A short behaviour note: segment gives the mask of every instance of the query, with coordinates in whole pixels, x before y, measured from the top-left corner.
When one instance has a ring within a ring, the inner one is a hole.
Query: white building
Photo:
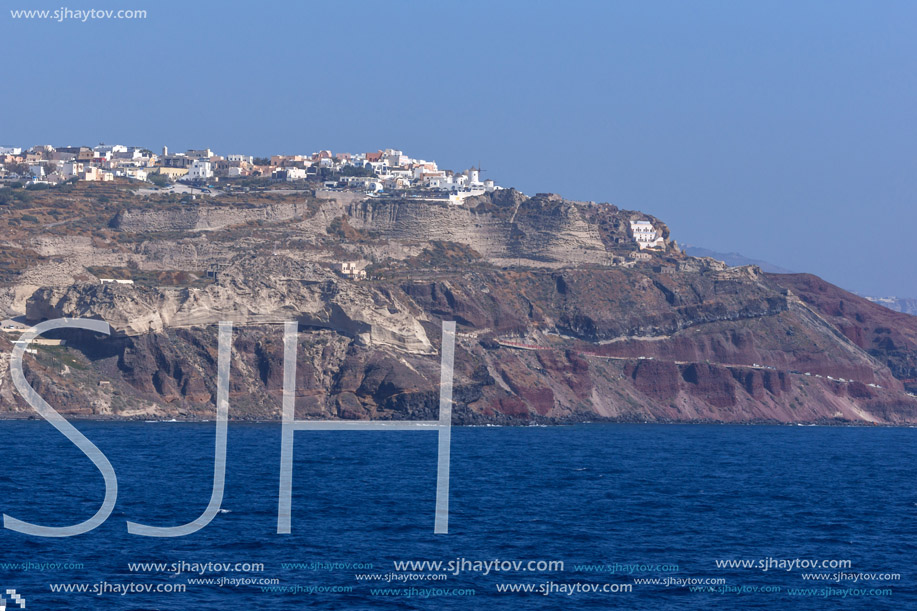
[[[389,166],[396,167],[404,166],[410,163],[410,158],[402,153],[404,152],[397,150],[387,149],[383,159]]]
[[[148,153],[145,153],[143,149],[135,147],[130,149],[122,151],[112,151],[111,158],[123,161],[140,161],[144,159],[149,159]],[[126,147],[118,147],[121,148],[128,148]]]
[[[60,172],[63,177],[68,178],[78,176],[84,171],[84,163],[72,161],[62,164]]]
[[[111,158],[112,155],[116,153],[128,153],[128,147],[124,145],[99,145],[93,148],[94,156],[99,157]]]
[[[143,181],[146,181],[148,177],[148,173],[146,171],[139,168],[125,168],[123,172],[125,176],[131,179]]]
[[[469,186],[480,186],[483,184],[480,180],[480,169],[472,167],[465,171],[465,175],[467,178]]]
[[[235,154],[226,155],[226,160],[230,162],[243,162],[251,164],[253,163],[253,156],[247,155]]]
[[[79,179],[85,181],[101,181],[105,182],[114,180],[114,174],[111,172],[102,170],[94,166],[84,166],[83,170],[79,175]]]
[[[356,262],[341,262],[341,274],[346,278],[354,280],[366,279],[366,271],[362,268],[366,265]]]
[[[451,190],[453,186],[452,177],[447,175],[444,173],[439,173],[442,175],[436,176],[430,176],[424,177],[424,185],[433,189],[438,189]]]
[[[631,219],[630,224],[633,237],[637,243],[640,250],[664,248],[664,240],[654,227],[651,222],[644,220],[635,221]]]
[[[473,189],[465,189],[453,192],[454,193],[449,194],[449,202],[453,205],[463,205],[465,199],[482,195],[486,192],[481,188],[475,188]]]
[[[0,146],[0,155],[12,155],[17,156],[22,153],[22,147],[10,147]]]
[[[185,178],[189,180],[202,179],[207,179],[213,177],[212,165],[209,160],[197,159],[192,164]]]
[[[206,149],[190,149],[185,152],[186,156],[195,158],[204,159],[208,159],[214,156],[213,151],[208,148]]]
[[[376,175],[381,176],[385,176],[389,175],[389,170],[387,165],[383,162],[377,162],[371,161],[365,163],[364,167],[368,166]]]
[[[290,182],[298,180],[305,180],[307,176],[307,170],[301,168],[293,167],[289,167],[284,170],[286,177],[286,181]]]

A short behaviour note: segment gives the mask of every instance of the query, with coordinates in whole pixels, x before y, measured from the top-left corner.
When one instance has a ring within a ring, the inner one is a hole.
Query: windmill
[[[487,170],[481,169],[481,164],[479,160],[478,167],[471,166],[467,172],[468,177],[469,181],[473,181],[475,176],[477,178],[477,182],[483,182],[481,174]]]

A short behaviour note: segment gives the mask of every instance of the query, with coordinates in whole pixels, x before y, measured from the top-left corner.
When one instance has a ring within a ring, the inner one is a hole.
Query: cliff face
[[[421,324],[425,316],[414,304],[380,292],[369,285],[339,281],[329,270],[313,265],[290,265],[270,266],[270,262],[258,257],[245,257],[221,272],[221,282],[201,288],[155,288],[109,284],[78,283],[64,288],[44,288],[34,292],[27,303],[27,315],[30,320],[61,318],[101,318],[121,333],[131,336],[163,332],[167,329],[201,327],[221,321],[231,321],[241,326],[275,324],[296,320],[305,326],[333,328],[363,345],[389,346],[405,352],[431,354],[433,350]],[[248,270],[264,270],[253,276]]]
[[[460,243],[468,246],[495,264],[507,265],[525,261],[527,265],[554,267],[576,264],[612,264],[614,255],[606,247],[600,227],[592,218],[604,214],[600,207],[568,202],[556,197],[544,196],[528,199],[518,194],[494,198],[496,202],[477,198],[462,206],[406,200],[366,200],[349,206],[347,211],[354,226],[376,234],[385,239],[413,241],[420,239]],[[624,226],[618,223],[616,237],[623,243],[627,236]],[[617,210],[605,205],[607,218],[614,218]]]
[[[671,248],[634,262],[629,219],[649,218],[666,237],[669,231],[657,219],[613,207],[507,192],[455,206],[439,203],[344,197],[309,199],[235,211],[130,209],[115,211],[106,233],[91,243],[79,242],[81,257],[92,257],[85,249],[119,253],[130,264],[104,272],[131,275],[134,285],[98,284],[95,267],[83,265],[84,278],[51,283],[31,291],[24,314],[31,321],[62,317],[103,318],[115,329],[110,338],[63,331],[66,347],[42,347],[25,359],[29,378],[47,400],[65,414],[104,417],[213,418],[216,375],[216,322],[234,322],[230,398],[232,418],[279,419],[283,369],[282,321],[299,321],[296,410],[299,417],[362,419],[434,419],[438,408],[440,321],[456,320],[458,329],[455,364],[455,420],[460,423],[568,422],[594,420],[660,421],[896,423],[917,422],[917,400],[912,395],[917,359],[917,318],[891,312],[811,276],[770,276],[753,267],[729,269],[709,260],[689,258]],[[5,363],[0,360],[0,411],[25,416],[31,412],[11,389]],[[361,261],[371,276],[365,282],[340,277],[339,261]],[[65,241],[42,246],[50,262],[67,251]],[[174,244],[171,258],[156,258]]]
[[[351,193],[323,192],[316,199],[302,202],[280,203],[251,208],[206,206],[166,210],[142,209],[121,211],[112,219],[111,226],[122,232],[146,234],[165,232],[208,232],[255,223],[299,222],[299,234],[313,237],[324,230],[334,218],[346,217],[349,226],[376,239],[409,242],[443,241],[466,245],[495,264],[512,264],[524,261],[527,265],[554,266],[581,264],[612,264],[614,256],[607,245],[629,243],[627,221],[629,214],[651,219],[640,213],[621,214],[615,206],[586,204],[567,201],[555,195],[544,195],[528,198],[515,191],[508,190],[493,196],[472,198],[460,206],[443,201],[390,198],[354,198]],[[660,221],[654,219],[657,225],[668,231]]]
[[[811,274],[771,275],[770,277],[775,283],[793,291],[812,309],[858,347],[886,366],[895,378],[900,380],[909,392],[917,394],[917,329],[914,324],[915,316],[892,311],[880,305],[842,290]]]

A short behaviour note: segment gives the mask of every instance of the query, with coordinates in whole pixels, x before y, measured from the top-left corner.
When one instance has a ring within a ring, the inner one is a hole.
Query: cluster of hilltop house
[[[440,169],[435,161],[412,158],[399,150],[389,149],[365,153],[333,153],[327,149],[307,155],[277,155],[262,158],[241,154],[218,155],[210,149],[193,149],[182,152],[171,152],[165,146],[158,155],[147,148],[100,144],[94,147],[76,146],[56,147],[45,145],[24,149],[17,147],[0,147],[0,180],[52,184],[70,180],[89,181],[110,181],[121,178],[139,181],[154,180],[154,174],[170,182],[201,184],[255,177],[290,182],[320,180],[327,186],[357,190],[370,194],[401,190],[430,190],[439,192],[453,203],[461,203],[465,198],[500,189],[492,180],[482,178],[480,169],[473,167],[461,172]]]

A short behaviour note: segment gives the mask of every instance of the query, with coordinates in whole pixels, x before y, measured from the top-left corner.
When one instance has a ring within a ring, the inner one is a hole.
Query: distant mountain
[[[688,255],[695,257],[708,257],[725,262],[728,266],[735,267],[747,265],[755,265],[759,267],[765,272],[781,274],[797,273],[792,271],[762,260],[753,259],[736,252],[728,253],[723,253],[697,246],[685,245],[682,250]],[[917,315],[917,299],[896,297],[873,297],[857,292],[853,293],[872,302],[883,306],[891,310],[912,315]]]
[[[917,299],[911,298],[889,297],[875,297],[863,295],[862,296],[872,302],[876,303],[894,311],[913,315],[917,315]]]
[[[724,262],[731,267],[736,267],[748,265],[755,265],[761,268],[764,272],[784,274],[794,272],[763,260],[751,259],[739,253],[734,252],[728,253],[723,253],[696,246],[686,245],[683,249],[686,254],[696,257],[710,257]]]

